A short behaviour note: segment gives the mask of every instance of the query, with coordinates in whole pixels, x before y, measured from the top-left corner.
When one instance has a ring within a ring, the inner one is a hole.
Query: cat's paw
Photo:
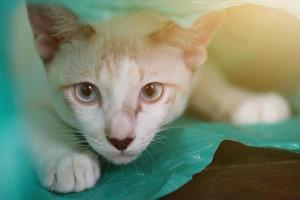
[[[272,93],[270,94],[266,94],[257,96],[247,99],[240,104],[231,117],[231,122],[235,124],[246,124],[265,123],[269,123],[281,121],[288,118],[291,112],[287,100],[278,94]]]
[[[52,191],[60,193],[79,192],[93,187],[99,178],[100,174],[100,167],[99,162],[96,156],[91,154],[81,154],[77,153],[79,154],[74,154],[62,157],[60,159],[50,160],[47,164],[46,169],[44,173],[41,178],[44,186],[48,189]]]

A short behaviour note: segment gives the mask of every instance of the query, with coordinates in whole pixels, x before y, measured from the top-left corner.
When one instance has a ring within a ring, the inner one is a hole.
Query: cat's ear
[[[161,30],[150,35],[150,41],[156,43],[162,43],[182,49],[183,55],[182,55],[187,67],[193,71],[194,71],[206,61],[207,55],[207,48],[212,39],[215,34],[219,29],[224,22],[226,17],[225,11],[217,11],[209,14],[201,18],[194,23],[191,28],[185,28],[181,27],[174,22],[170,22]]]
[[[35,40],[35,43],[38,53],[44,62],[47,63],[51,61],[55,55],[59,50],[61,44],[68,42],[75,36],[81,35],[88,37],[94,33],[94,31],[91,26],[82,24],[74,13],[69,10],[65,8],[53,6],[45,5],[39,5],[31,4],[27,6],[29,19],[33,32]]]

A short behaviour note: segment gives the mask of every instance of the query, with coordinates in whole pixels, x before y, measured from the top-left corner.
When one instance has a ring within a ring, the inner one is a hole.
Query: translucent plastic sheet
[[[261,125],[245,127],[237,127],[225,124],[206,123],[202,123],[197,119],[182,118],[173,125],[183,127],[181,128],[175,128],[159,134],[163,139],[158,143],[153,143],[149,148],[138,160],[131,164],[124,166],[116,166],[105,164],[102,167],[102,177],[97,185],[90,191],[65,195],[58,195],[47,191],[41,188],[37,181],[33,177],[33,173],[26,162],[26,155],[22,149],[22,145],[15,145],[9,149],[14,151],[13,157],[14,163],[9,167],[10,176],[14,181],[10,186],[11,196],[15,195],[17,199],[76,199],[80,200],[87,199],[91,200],[102,199],[111,199],[130,200],[135,199],[139,200],[144,199],[156,199],[165,195],[177,189],[190,180],[194,174],[201,172],[212,160],[214,154],[220,143],[224,140],[234,140],[251,146],[287,150],[300,153],[300,138],[299,134],[300,126],[300,119],[296,118],[285,122],[273,125]],[[6,157],[6,162],[11,159]],[[16,129],[9,129],[9,132]],[[2,182],[8,179],[1,179]],[[5,177],[9,176],[6,172]],[[4,186],[5,190],[8,186]]]
[[[251,146],[286,150],[300,153],[300,118],[296,117],[285,122],[269,125],[260,125],[239,127],[226,124],[212,123],[204,123],[196,119],[183,117],[172,124],[175,128],[159,133],[161,143],[153,143],[138,160],[131,164],[124,166],[115,166],[107,164],[102,165],[102,177],[97,186],[86,192],[63,195],[51,193],[40,187],[28,158],[21,134],[25,125],[21,123],[22,119],[18,114],[18,105],[14,99],[14,91],[13,82],[10,78],[9,45],[9,31],[10,19],[15,1],[0,1],[0,23],[4,30],[0,32],[0,142],[1,149],[0,156],[1,167],[0,172],[0,199],[81,199],[120,199],[124,200],[139,199],[157,199],[175,190],[190,180],[194,174],[201,172],[212,160],[215,152],[221,142],[225,140],[233,140]],[[275,7],[290,8],[291,13],[300,14],[300,4],[298,0],[292,1],[232,1],[212,0],[206,1],[196,0],[189,2],[195,2],[200,5],[197,7],[184,1],[185,6],[181,5],[183,1],[158,0],[152,1],[133,0],[103,1],[92,0],[86,1],[65,1],[58,1],[70,7],[87,19],[92,20],[103,17],[108,17],[115,14],[142,8],[151,8],[168,14],[185,24],[191,23],[193,18],[213,10],[239,4],[243,2],[255,2]]]

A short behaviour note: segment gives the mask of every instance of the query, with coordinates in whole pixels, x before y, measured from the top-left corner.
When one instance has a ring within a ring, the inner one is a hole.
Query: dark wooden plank
[[[254,200],[263,199],[300,199],[300,155],[287,152],[272,150],[260,149],[248,147],[232,142],[227,141],[222,144],[216,154],[213,163],[205,170],[201,173],[194,176],[193,180],[177,191],[164,198],[166,200],[187,199],[189,200],[200,199],[256,199]]]

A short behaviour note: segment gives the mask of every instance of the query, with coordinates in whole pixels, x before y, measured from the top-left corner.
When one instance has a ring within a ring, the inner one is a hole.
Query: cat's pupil
[[[82,103],[89,103],[94,102],[99,100],[98,97],[100,96],[100,92],[99,92],[97,87],[90,83],[79,83],[74,86],[75,97]]]
[[[88,97],[92,94],[93,90],[93,87],[90,85],[86,84],[82,86],[81,92],[83,96]]]
[[[144,92],[148,97],[152,97],[153,96],[155,91],[154,88],[155,86],[153,84],[149,84],[144,87]]]

